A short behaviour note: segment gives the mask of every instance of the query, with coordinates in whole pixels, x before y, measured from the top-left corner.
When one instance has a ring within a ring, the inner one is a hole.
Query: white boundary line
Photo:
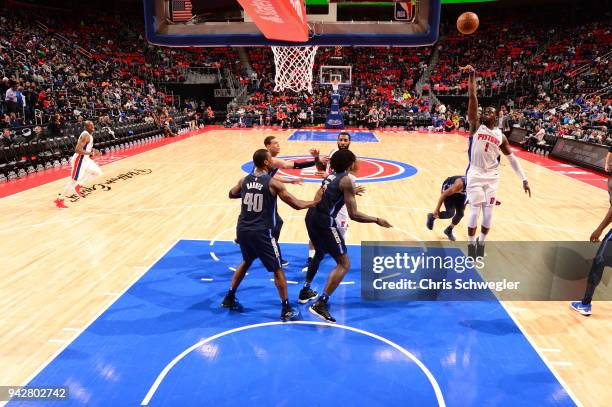
[[[82,329],[80,328],[74,328],[66,327],[61,329],[63,330],[61,331],[72,332],[82,332]]]
[[[440,386],[431,372],[417,357],[404,348],[388,339],[378,335],[361,329],[339,324],[333,324],[325,322],[311,321],[295,321],[279,322],[270,322],[248,325],[232,329],[216,334],[205,339],[188,348],[178,355],[165,366],[149,389],[149,390],[140,404],[144,406],[148,405],[161,383],[172,368],[182,359],[194,350],[214,340],[233,333],[255,328],[279,325],[287,325],[291,324],[298,325],[306,325],[325,326],[347,330],[362,334],[378,340],[396,349],[410,359],[423,371],[433,388],[439,407],[446,407],[445,401]]]
[[[558,374],[553,368],[553,365],[544,357],[543,352],[547,351],[550,352],[556,352],[552,349],[543,350],[538,348],[532,338],[528,335],[523,327],[513,314],[508,306],[502,301],[498,300],[498,301],[529,343],[563,388],[577,406],[583,406],[567,384]],[[298,242],[283,242],[287,244],[305,244]],[[193,240],[198,240],[205,241],[208,239],[190,239]],[[356,246],[361,246],[358,244],[353,244]],[[369,205],[372,206],[380,206],[378,205]],[[413,209],[421,209],[419,208],[410,208]],[[410,232],[402,231],[408,233]]]
[[[504,301],[499,301],[498,301],[507,313],[535,351],[553,375],[561,385],[572,400],[577,406],[584,406],[578,399],[567,384],[563,379],[556,371],[553,367],[551,363],[545,357],[541,350],[537,347],[535,343],[532,339],[527,333],[519,321],[515,317],[512,312],[508,310]]]
[[[557,348],[540,348],[541,353],[542,352],[548,353],[560,353],[561,351],[561,349]]]
[[[84,331],[92,324],[126,292],[148,271],[175,246],[182,239],[177,239],[162,253],[157,257],[153,263],[134,279],[125,289],[120,292],[116,298],[112,300],[109,304],[103,307],[82,329]],[[29,383],[43,370],[80,335],[76,335],[73,339],[66,341],[64,345],[59,349],[45,362],[37,369],[23,382],[21,386],[25,386]]]
[[[551,365],[558,366],[573,366],[573,364],[572,362],[564,361],[554,361],[549,363],[551,363]]]

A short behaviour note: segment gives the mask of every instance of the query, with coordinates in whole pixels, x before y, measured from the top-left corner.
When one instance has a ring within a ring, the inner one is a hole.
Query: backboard
[[[152,43],[167,46],[266,46],[275,45],[286,46],[309,45],[332,46],[429,46],[437,41],[440,15],[440,0],[379,1],[375,0],[305,0],[305,11],[307,24],[307,40],[299,42],[279,41],[266,38],[250,16],[241,5],[250,6],[260,11],[270,10],[282,3],[291,5],[299,12],[304,9],[303,0],[144,0],[146,38]]]

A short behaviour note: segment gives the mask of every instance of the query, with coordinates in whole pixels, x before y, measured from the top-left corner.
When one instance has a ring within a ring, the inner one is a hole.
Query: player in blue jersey
[[[294,162],[296,161],[282,159],[277,157],[281,151],[279,143],[275,136],[267,136],[264,140],[264,145],[271,155],[272,159],[270,166],[269,173],[273,178],[279,169],[301,169],[320,165],[319,150],[315,149],[310,150],[313,160],[301,162]],[[277,212],[275,226],[273,229],[273,236],[279,241],[281,230],[284,222]],[[286,177],[282,178],[278,177],[282,183],[301,184],[303,180],[300,178],[290,178]],[[281,258],[282,264],[286,267],[289,263],[289,262]]]
[[[587,316],[591,315],[592,309],[591,303],[594,293],[602,278],[603,272],[606,266],[612,266],[612,229],[610,229],[605,236],[592,263],[587,280],[587,286],[582,300],[570,303],[570,307],[581,314]],[[597,228],[593,232],[590,237],[590,242],[597,242],[605,229],[612,223],[612,177],[608,179],[608,189],[610,206],[606,215]],[[606,167],[608,161],[606,158]]]
[[[266,269],[274,275],[274,281],[279,293],[282,305],[281,320],[285,321],[295,319],[298,315],[289,304],[286,279],[282,267],[280,254],[276,240],[272,232],[275,223],[277,196],[294,209],[299,210],[314,207],[320,202],[325,188],[320,188],[314,200],[310,201],[299,200],[287,191],[283,184],[269,175],[272,159],[270,153],[264,149],[260,149],[253,154],[254,171],[243,178],[230,190],[229,197],[233,199],[241,199],[242,203],[237,226],[237,234],[243,258],[243,262],[237,267],[232,279],[230,288],[223,301],[221,306],[234,310],[238,310],[242,308],[235,295],[239,285],[254,260],[259,258]]]
[[[321,200],[316,206],[309,209],[306,216],[306,225],[309,237],[315,249],[315,254],[308,268],[305,284],[300,292],[299,303],[305,303],[317,296],[316,292],[310,288],[310,284],[314,278],[321,262],[326,254],[330,255],[336,260],[336,265],[329,276],[323,292],[309,309],[310,312],[328,322],[336,322],[335,318],[328,312],[328,300],[350,268],[350,263],[344,239],[338,228],[336,218],[341,208],[345,205],[350,219],[360,223],[374,223],[387,228],[392,226],[384,219],[367,215],[358,211],[356,201],[356,186],[349,176],[357,162],[355,155],[349,149],[344,149],[335,153],[331,159],[331,167],[333,171],[324,179],[323,184],[325,191]]]
[[[459,223],[464,216],[464,211],[466,203],[466,181],[465,176],[450,176],[444,180],[441,189],[441,194],[438,200],[437,205],[433,212],[427,215],[427,228],[432,231],[435,219],[448,219],[452,218],[451,223],[443,232],[451,241],[457,240],[453,234],[453,230]],[[445,211],[440,211],[442,204],[445,206]]]

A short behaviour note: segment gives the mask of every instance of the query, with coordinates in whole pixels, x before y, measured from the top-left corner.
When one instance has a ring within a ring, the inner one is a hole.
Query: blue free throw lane
[[[345,328],[306,324],[276,324],[280,313],[278,296],[270,275],[256,262],[239,288],[238,297],[246,309],[241,313],[233,313],[218,307],[233,275],[231,269],[240,262],[240,248],[231,242],[181,241],[29,383],[36,386],[65,385],[70,387],[70,401],[14,403],[8,405],[115,406],[138,406],[148,394],[150,406],[179,405],[231,406],[235,405],[300,406],[330,405],[338,402],[358,406],[438,406],[441,400],[435,393],[436,383],[447,406],[570,406],[575,405],[500,304],[496,302],[369,302],[361,300],[359,279],[360,255],[358,246],[349,246],[352,269],[331,299],[331,312]],[[303,244],[282,244],[283,256],[292,263],[286,271],[291,299],[295,302],[303,276],[301,269],[308,248]],[[314,289],[322,288],[333,262],[326,258],[314,282]],[[299,306],[304,321],[321,322],[308,312],[306,306]],[[153,387],[165,367],[168,373]]]
[[[290,141],[337,141],[338,134],[346,130],[325,131],[307,130],[298,130],[293,132],[291,136],[287,139]],[[378,142],[378,139],[374,133],[368,131],[345,131],[351,134],[351,141],[358,142]]]

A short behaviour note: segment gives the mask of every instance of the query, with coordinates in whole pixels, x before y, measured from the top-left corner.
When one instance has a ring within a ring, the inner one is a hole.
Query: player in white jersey
[[[474,68],[469,65],[460,69],[469,75],[468,84],[468,97],[469,147],[468,151],[469,163],[466,176],[467,182],[466,190],[467,200],[470,206],[470,214],[468,218],[468,257],[484,256],[484,243],[491,226],[492,214],[497,198],[497,191],[499,183],[499,167],[501,152],[507,157],[515,173],[521,178],[524,191],[531,196],[531,191],[527,180],[519,162],[512,153],[507,138],[497,126],[498,112],[494,107],[486,107],[480,116],[478,112],[477,88]],[[478,219],[482,209],[483,214],[480,237],[476,238]]]
[[[97,156],[101,155],[100,151],[93,148],[94,140],[92,134],[94,130],[94,124],[90,121],[84,121],[85,130],[81,133],[75,147],[75,152],[70,161],[72,168],[70,181],[65,185],[64,189],[58,196],[54,202],[58,208],[67,208],[64,202],[65,196],[74,190],[79,196],[83,196],[80,190],[82,185],[93,178],[100,176],[102,172],[98,165],[93,161],[91,157]]]
[[[330,167],[331,157],[338,151],[346,149],[349,149],[351,142],[351,135],[347,132],[339,132],[337,140],[337,148],[331,151],[327,159],[327,166],[325,167],[321,164],[317,164],[317,170],[325,170],[324,177],[332,171]],[[349,215],[345,204],[340,210],[335,218],[338,230],[346,242],[349,224]],[[309,244],[308,264],[301,270],[306,273],[309,264],[315,253],[314,247],[310,241]],[[356,186],[355,189],[356,195],[362,195],[365,191],[365,187],[361,186]],[[357,177],[353,174],[359,169],[355,164],[353,173],[349,174],[349,178],[355,183]]]

